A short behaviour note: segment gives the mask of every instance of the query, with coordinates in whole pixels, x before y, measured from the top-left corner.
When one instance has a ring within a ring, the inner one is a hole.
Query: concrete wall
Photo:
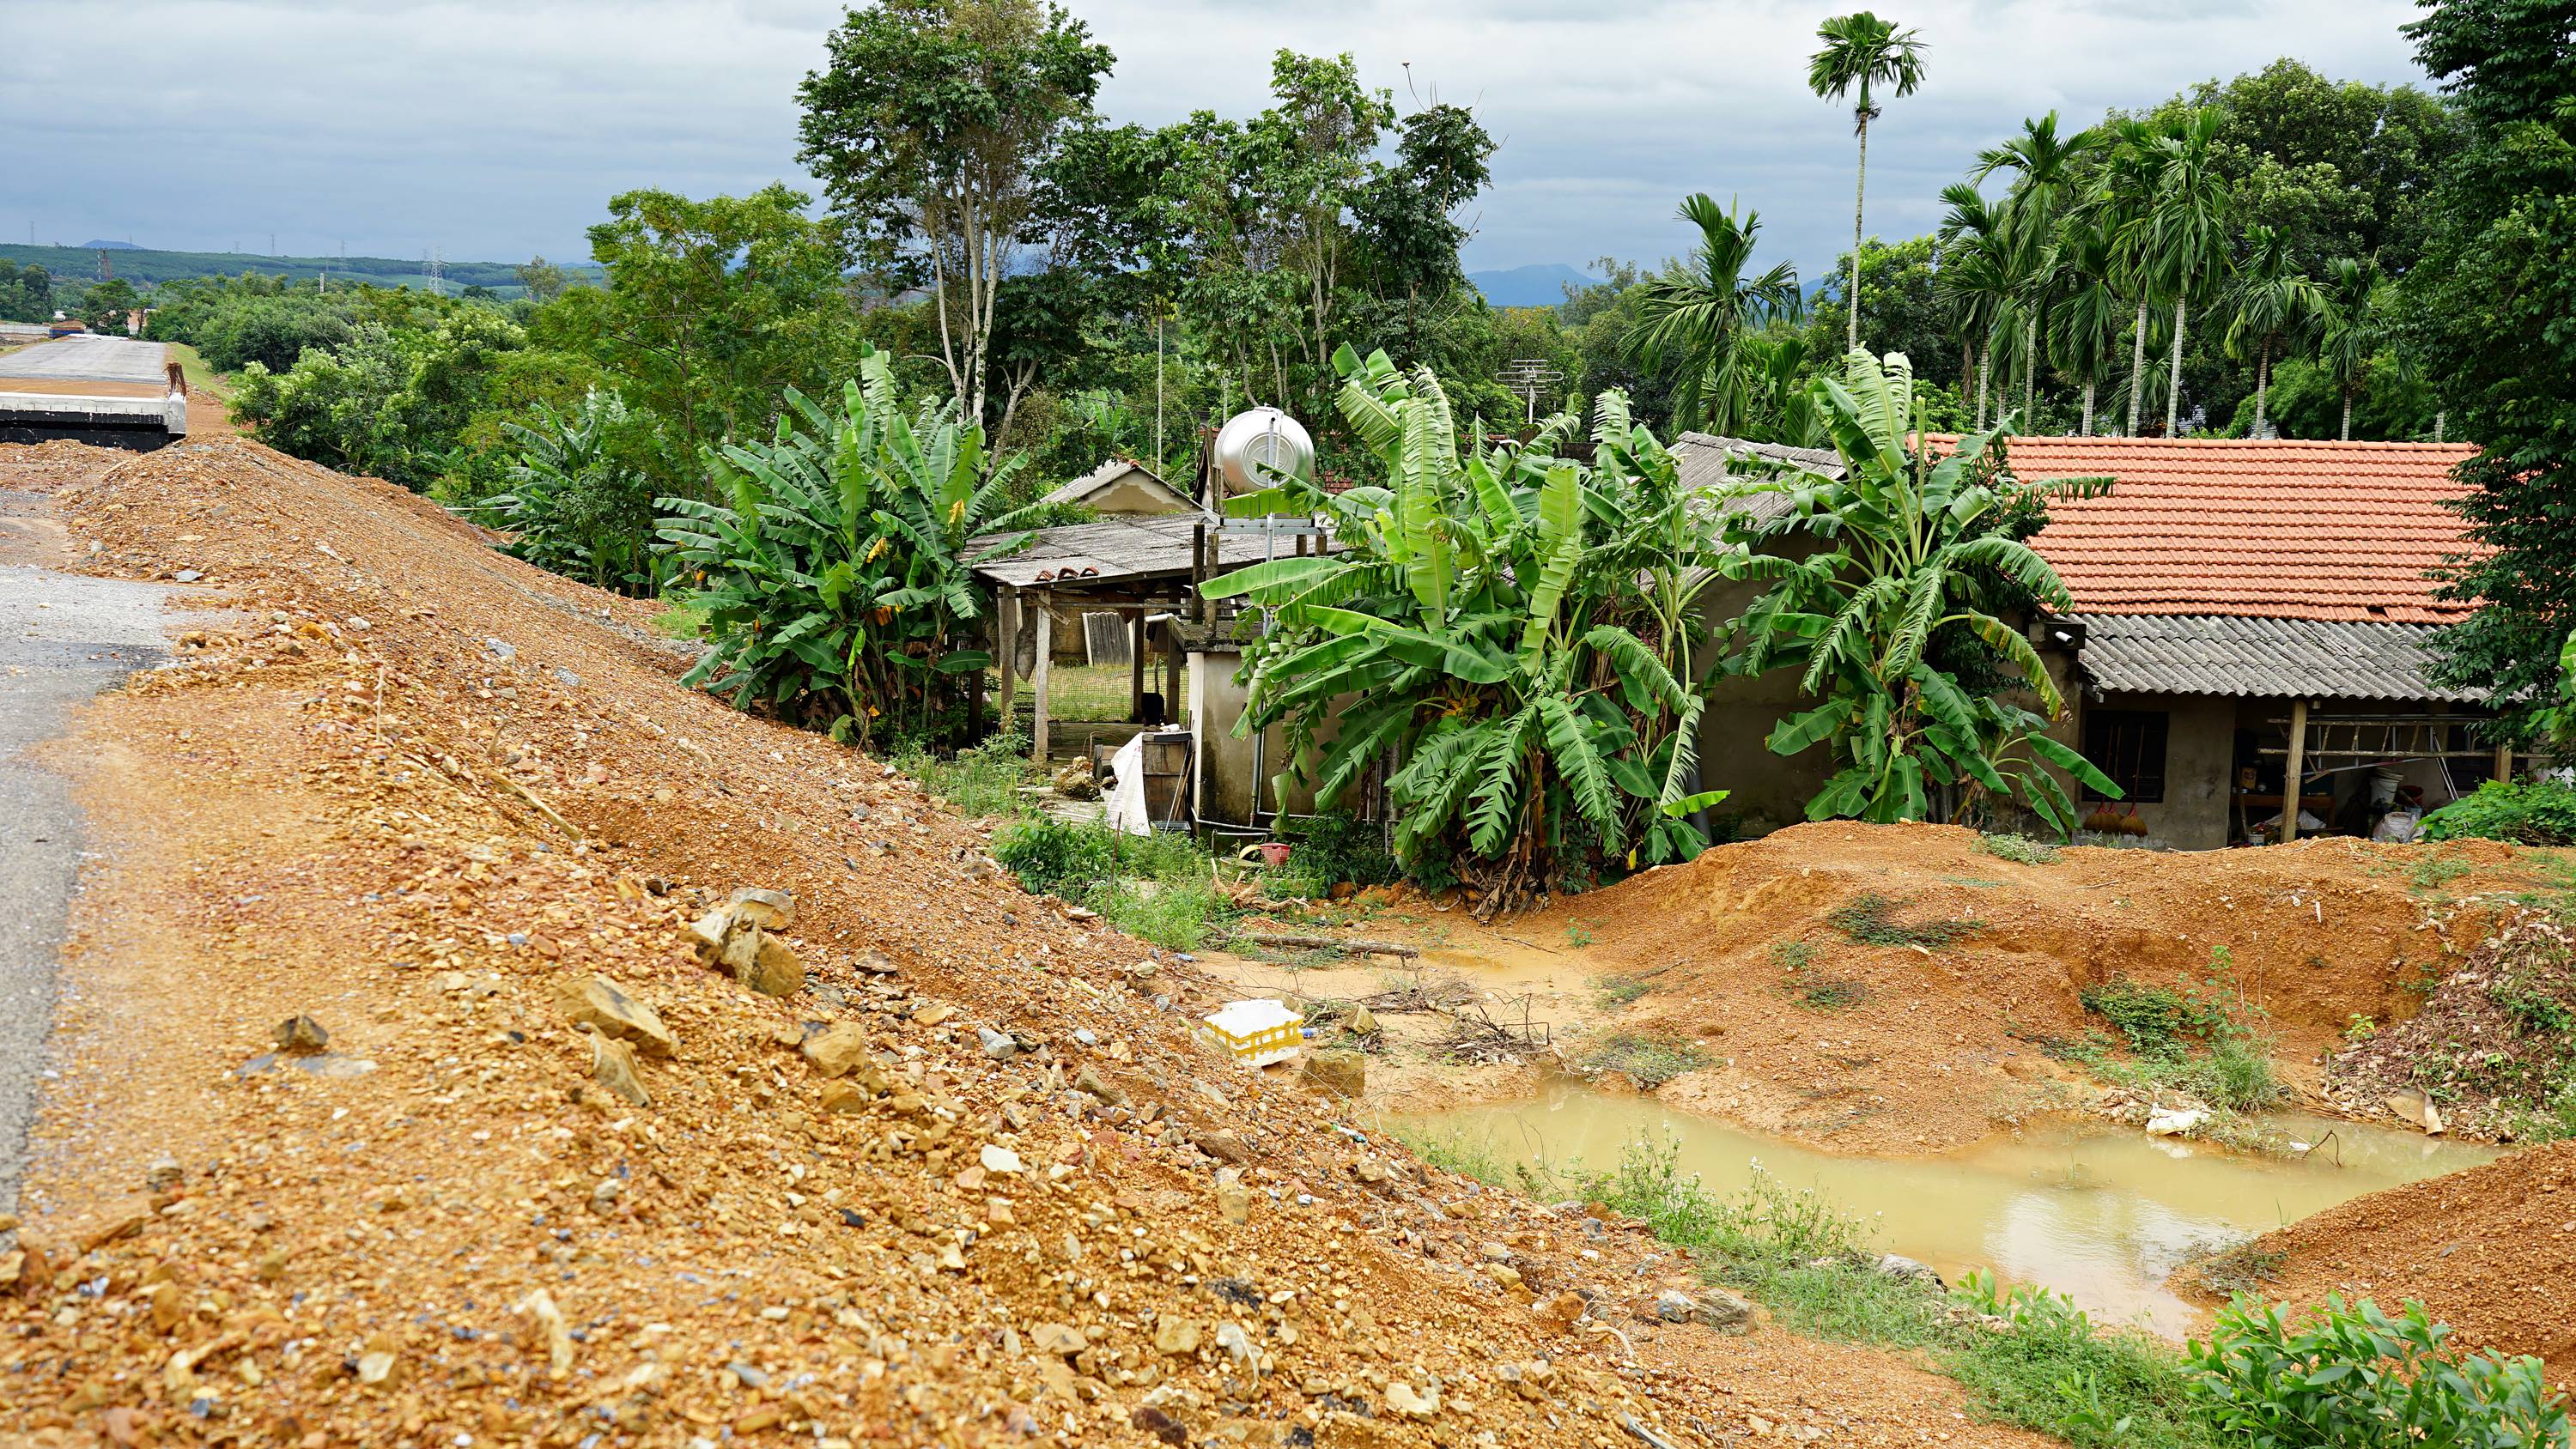
[[[2211,696],[2109,693],[2098,699],[2074,699],[2064,738],[2080,749],[2083,714],[2095,710],[2160,711],[2168,716],[2163,799],[2159,802],[2128,802],[2119,807],[2124,814],[2133,809],[2152,837],[2179,849],[2204,850],[2226,847],[2234,828],[2231,818],[2239,700]],[[2271,701],[2243,701],[2258,719],[2265,708],[2286,708]],[[2096,806],[2082,802],[2079,794],[2078,811],[2087,814]]]
[[[1190,511],[1190,502],[1141,473],[1131,471],[1081,500],[1101,515],[1163,515]]]
[[[1236,677],[1243,662],[1238,648],[1218,641],[1209,652],[1192,651],[1188,656],[1189,715],[1200,740],[1201,820],[1246,825],[1254,819],[1255,739],[1236,736],[1235,728],[1248,702],[1248,690]],[[1273,779],[1285,773],[1290,756],[1284,727],[1274,726],[1262,733],[1259,753],[1260,809],[1298,815],[1313,813],[1317,806],[1310,788],[1291,781],[1283,797],[1274,790]],[[1325,723],[1317,727],[1314,747],[1318,754],[1337,736],[1337,720],[1352,699],[1336,699]],[[1341,808],[1365,816],[1355,790],[1346,796]]]

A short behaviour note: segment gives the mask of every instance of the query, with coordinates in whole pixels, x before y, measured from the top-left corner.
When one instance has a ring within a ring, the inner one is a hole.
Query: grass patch
[[[694,640],[705,638],[706,615],[702,607],[684,603],[670,603],[651,619],[650,626],[653,632],[669,638]]]
[[[2227,1114],[2255,1113],[2287,1095],[2271,1063],[2269,1039],[2260,1010],[2237,993],[2217,994],[2218,983],[2231,964],[2224,947],[2213,952],[2211,994],[2138,982],[2122,975],[2087,987],[2081,994],[2082,1005],[2111,1024],[2130,1053],[2129,1062],[2114,1061],[2103,1049],[2111,1043],[2100,1037],[2079,1046],[2076,1057],[2103,1080],[2151,1090],[2161,1088],[2187,1093],[2222,1112],[2202,1133],[2222,1141],[2259,1143],[2262,1134],[2247,1122],[2226,1120]]]
[[[1603,977],[1596,981],[1596,1002],[1606,1009],[1626,1006],[1642,998],[1651,988],[1647,981],[1634,977]]]
[[[1194,952],[1225,933],[1242,912],[1214,884],[1210,857],[1189,838],[1166,834],[1132,836],[1097,825],[1039,816],[1024,818],[995,837],[994,858],[1014,873],[1025,890],[1051,893],[1095,909],[1116,928],[1165,949]]]
[[[1855,942],[1877,946],[1940,949],[1979,931],[1979,923],[1968,921],[1943,921],[1914,924],[1899,923],[1894,916],[1901,903],[1874,893],[1863,894],[1827,915],[1828,922]]]
[[[166,344],[169,356],[181,366],[183,377],[191,393],[208,393],[219,399],[229,398],[230,389],[223,377],[207,364],[194,346],[180,343]]]
[[[2467,862],[2436,855],[2427,855],[2409,867],[2408,876],[2411,889],[2419,893],[2435,893],[2441,891],[2454,881],[2470,873],[2471,867]]]
[[[1986,833],[1979,836],[1972,847],[1977,851],[2005,860],[2028,865],[2044,865],[2054,863],[2060,858],[2059,846],[2017,834],[2001,833]]]
[[[1023,750],[1014,752],[1009,741],[957,751],[956,755],[943,759],[913,744],[898,751],[890,763],[920,782],[927,791],[959,815],[972,818],[1023,813],[1027,804],[1020,788],[1040,781]]]
[[[1626,1033],[1615,1033],[1583,1056],[1581,1066],[1592,1072],[1624,1072],[1646,1090],[1652,1091],[1669,1081],[1706,1063],[1707,1055],[1694,1046]]]
[[[1793,1003],[1803,1009],[1823,1013],[1833,1013],[1858,1007],[1867,1000],[1868,990],[1865,984],[1857,981],[1838,979],[1819,979],[1792,987],[1791,996]]]

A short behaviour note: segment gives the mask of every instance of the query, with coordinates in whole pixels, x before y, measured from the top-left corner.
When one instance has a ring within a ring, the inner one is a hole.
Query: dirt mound
[[[2555,915],[2535,910],[2504,927],[2440,982],[2418,1014],[2347,1048],[2329,1066],[2327,1091],[2352,1110],[2427,1120],[2422,1103],[2428,1098],[2449,1131],[2490,1141],[2530,1133],[2535,1117],[2560,1131],[2576,1112],[2576,955],[2567,923]]]
[[[2541,1357],[2554,1383],[2576,1378],[2576,1203],[2576,1141],[2528,1148],[2477,1168],[2359,1197],[2273,1232],[2230,1254],[2231,1262],[2253,1265],[2264,1296],[2288,1303],[2315,1303],[2329,1294],[2370,1297],[2386,1308],[2408,1300],[2422,1301],[2433,1319],[2451,1324],[2461,1345]],[[2175,1278],[2176,1289],[2209,1296],[2188,1270]]]
[[[2070,847],[2027,862],[1992,854],[1965,828],[1825,823],[1726,846],[1563,907],[1625,980],[1645,988],[1621,1028],[1695,1046],[1718,1063],[1674,1081],[1664,1098],[1847,1151],[1939,1150],[2079,1099],[2080,1074],[2049,1055],[2102,1024],[2085,1014],[2083,988],[2118,977],[2212,996],[2238,991],[2268,1014],[2290,1079],[2313,1091],[2320,1061],[2359,1014],[2382,1024],[2405,1019],[2515,894],[2547,882],[2551,854],[2479,841],[2400,846],[2327,838],[2267,849],[2193,853]]]
[[[1187,1031],[1210,997],[1191,971],[1007,881],[972,830],[856,751],[743,716],[672,682],[686,661],[647,629],[649,611],[494,555],[473,530],[402,492],[233,442],[82,459],[56,482],[73,553],[101,572],[177,580],[238,613],[98,705],[52,759],[79,782],[100,856],[77,909],[17,1255],[0,1256],[0,1439],[14,1443],[675,1444],[769,1437],[848,1443],[1634,1444],[1629,1421],[1682,1444],[1740,1432],[1753,1415],[1859,1442],[2042,1442],[1958,1419],[1959,1391],[1883,1353],[1645,1320],[1653,1295],[1688,1274],[1639,1230],[1539,1208],[1423,1168],[1338,1101],[1215,1060]],[[683,927],[746,885],[791,892],[805,989],[771,998],[699,963]],[[677,1046],[632,1063],[649,1106],[611,1098],[594,1074],[624,1052],[574,1025],[559,991],[597,976],[659,1017]],[[302,1013],[328,1033],[321,1051],[281,1052],[278,1025]],[[1590,1304],[1573,1324],[1536,1309]]]

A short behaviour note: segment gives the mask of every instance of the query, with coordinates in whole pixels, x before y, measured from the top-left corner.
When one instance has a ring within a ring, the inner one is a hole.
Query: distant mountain
[[[1594,284],[1599,280],[1567,265],[1551,263],[1527,265],[1509,269],[1469,273],[1468,279],[1484,296],[1490,305],[1502,307],[1554,305],[1564,301],[1564,286],[1571,284],[1579,287]]]
[[[94,239],[81,244],[82,249],[94,251],[101,250],[144,250],[136,244],[129,241],[122,241]]]
[[[392,287],[426,287],[423,263],[416,259],[369,257],[280,257],[250,254],[178,252],[136,247],[120,242],[94,241],[77,248],[0,244],[0,260],[17,265],[38,264],[63,283],[76,283],[96,278],[99,249],[116,254],[110,268],[115,276],[140,284],[253,271],[306,283],[326,273],[334,286],[357,282]],[[449,292],[470,285],[482,285],[507,298],[521,293],[512,262],[447,261],[441,269]],[[604,273],[595,263],[567,263],[562,268],[576,282],[598,282]]]

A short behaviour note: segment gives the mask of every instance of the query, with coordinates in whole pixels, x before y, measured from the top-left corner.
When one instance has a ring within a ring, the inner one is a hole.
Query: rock
[[[1935,1289],[1946,1289],[1946,1284],[1937,1272],[1928,1265],[1912,1258],[1894,1254],[1886,1254],[1878,1258],[1874,1265],[1875,1271],[1884,1276],[1904,1281],[1916,1282]]]
[[[1436,1383],[1419,1392],[1402,1379],[1389,1379],[1384,1394],[1384,1401],[1389,1411],[1400,1417],[1426,1421],[1437,1416],[1440,1409],[1439,1391]]]
[[[1514,1256],[1513,1250],[1507,1245],[1499,1242],[1488,1241],[1479,1245],[1479,1255],[1485,1261],[1491,1263],[1505,1263],[1511,1261]]]
[[[1308,1083],[1340,1096],[1350,1098],[1361,1097],[1365,1092],[1366,1057],[1360,1052],[1344,1050],[1318,1050],[1304,1054],[1301,1074]]]
[[[1158,1320],[1153,1339],[1156,1350],[1166,1355],[1183,1356],[1195,1353],[1202,1340],[1203,1330],[1199,1320],[1166,1316]]]
[[[862,1112],[873,1099],[872,1093],[860,1086],[850,1082],[835,1082],[825,1088],[818,1105],[823,1112],[835,1115],[854,1115]]]
[[[585,978],[561,978],[556,985],[556,1003],[576,1024],[595,1029],[610,1037],[631,1043],[646,1055],[667,1058],[674,1054],[677,1039],[651,1008],[633,998],[604,976],[593,974]]]
[[[148,1191],[160,1192],[177,1186],[184,1176],[184,1168],[176,1158],[165,1154],[156,1158],[146,1166],[145,1186]]]
[[[585,1027],[593,1049],[593,1076],[604,1089],[633,1105],[641,1107],[650,1106],[650,1096],[641,1080],[634,1049],[626,1043],[606,1036],[595,1027]]]
[[[1191,1139],[1193,1145],[1209,1156],[1228,1163],[1239,1165],[1250,1162],[1251,1153],[1239,1137],[1231,1128],[1194,1135]]]
[[[1488,1266],[1487,1273],[1497,1283],[1508,1288],[1519,1288],[1525,1285],[1521,1272],[1507,1264],[1493,1263]]]
[[[2146,1133],[2153,1137],[2181,1136],[2187,1135],[2208,1120],[2209,1113],[2202,1109],[2171,1108],[2152,1111],[2146,1126]]]
[[[1188,1444],[1187,1431],[1183,1425],[1159,1408],[1149,1405],[1137,1407],[1130,1419],[1131,1427],[1151,1435],[1160,1442],[1175,1449],[1181,1449]]]
[[[1380,1035],[1382,1026],[1365,1005],[1355,1006],[1345,1023],[1345,1029],[1352,1035],[1364,1037]]]
[[[506,664],[514,660],[516,651],[514,646],[497,638],[487,637],[483,642],[486,655],[497,662]]]
[[[1023,1161],[1013,1149],[995,1144],[986,1144],[979,1151],[979,1163],[989,1173],[1019,1173],[1023,1171]]]
[[[2446,1122],[2436,1103],[2427,1098],[2420,1119],[2421,1124],[2428,1135],[2440,1136],[2446,1132]]]
[[[1031,1341],[1037,1351],[1063,1357],[1082,1353],[1089,1345],[1086,1335],[1078,1328],[1058,1323],[1041,1323],[1033,1330]]]
[[[900,973],[900,966],[883,951],[871,949],[852,962],[854,969],[864,974],[875,976],[892,976]]]
[[[833,1023],[805,1038],[800,1047],[802,1053],[819,1073],[828,1078],[842,1077],[861,1067],[872,1065],[869,1053],[869,1040],[863,1028],[853,1022],[841,1021]]]
[[[383,1385],[393,1380],[398,1361],[391,1352],[377,1351],[361,1355],[356,1361],[355,1370],[359,1383],[371,1386]]]
[[[1249,1223],[1253,1198],[1232,1169],[1221,1170],[1215,1188],[1217,1204],[1221,1214],[1228,1222],[1240,1225]]]
[[[1561,1333],[1568,1332],[1584,1315],[1588,1306],[1582,1295],[1567,1289],[1534,1306],[1533,1312],[1543,1326],[1551,1331]]]
[[[1653,1300],[1652,1309],[1654,1318],[1667,1323],[1684,1323],[1691,1320],[1694,1304],[1689,1296],[1677,1290],[1667,1290],[1658,1293]]]
[[[1218,1324],[1215,1336],[1218,1347],[1232,1357],[1246,1370],[1257,1373],[1260,1355],[1244,1329],[1237,1323],[1229,1321]]]
[[[272,1034],[280,1052],[296,1055],[322,1051],[327,1047],[329,1039],[327,1031],[309,1015],[299,1014],[281,1023]]]
[[[733,1361],[725,1364],[725,1371],[733,1376],[742,1387],[755,1390],[765,1387],[769,1381],[769,1375],[755,1366],[741,1361]]]
[[[1090,800],[1099,798],[1100,790],[1089,761],[1078,760],[1069,763],[1053,775],[1052,782],[1060,795],[1069,800]]]
[[[1105,1081],[1094,1068],[1086,1066],[1077,1075],[1074,1082],[1075,1089],[1087,1093],[1108,1106],[1123,1105],[1129,1099],[1124,1091]]]
[[[1708,1287],[1700,1291],[1692,1300],[1691,1320],[1727,1334],[1742,1334],[1750,1331],[1754,1320],[1754,1307],[1750,1301],[1730,1290],[1720,1287]]]
[[[805,986],[806,971],[796,953],[780,938],[763,933],[759,935],[753,959],[748,968],[736,968],[737,981],[753,990],[769,996],[782,997],[792,995]]]
[[[978,1027],[978,1037],[985,1055],[995,1061],[1007,1060],[1019,1051],[1016,1039],[991,1027]]]
[[[736,891],[730,900],[732,919],[768,930],[783,930],[793,926],[797,904],[791,893],[747,886]]]
[[[1493,1371],[1498,1381],[1524,1399],[1536,1402],[1546,1401],[1552,1393],[1553,1366],[1543,1359],[1535,1359],[1523,1362],[1504,1362]]]

